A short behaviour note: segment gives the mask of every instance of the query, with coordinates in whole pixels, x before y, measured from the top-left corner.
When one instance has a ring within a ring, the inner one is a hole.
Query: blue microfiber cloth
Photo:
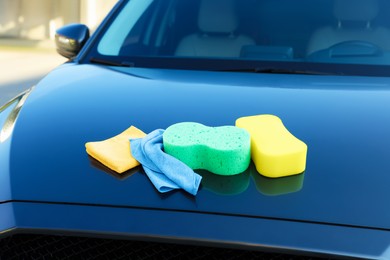
[[[167,192],[172,190],[181,188],[193,195],[196,195],[201,181],[202,177],[196,173],[189,167],[185,164],[172,156],[167,154],[163,150],[163,136],[164,130],[159,129],[152,132],[143,138],[135,139],[130,139],[131,151],[134,158],[141,163],[147,175],[159,192]]]

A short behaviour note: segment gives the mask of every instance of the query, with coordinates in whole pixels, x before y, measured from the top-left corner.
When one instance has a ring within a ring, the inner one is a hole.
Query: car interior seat
[[[330,47],[336,44],[349,41],[358,41],[367,42],[375,45],[384,50],[390,50],[390,30],[387,28],[372,25],[372,21],[376,18],[380,10],[378,3],[378,0],[334,0],[333,14],[337,20],[337,26],[328,26],[320,28],[313,33],[307,47],[307,55]]]
[[[186,36],[180,41],[174,55],[179,56],[193,56],[216,57],[240,57],[241,48],[246,45],[253,45],[255,44],[254,40],[247,36],[235,33],[239,24],[237,15],[235,11],[235,0],[201,0],[199,9],[197,25],[198,25],[199,32]]]

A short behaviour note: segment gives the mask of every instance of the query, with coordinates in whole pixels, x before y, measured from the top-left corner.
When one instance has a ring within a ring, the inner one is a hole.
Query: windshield
[[[156,67],[223,69],[229,70],[251,69],[275,71],[296,66],[300,71],[327,68],[350,70],[362,71],[369,68],[387,67],[390,63],[390,17],[387,13],[390,7],[390,0],[223,0],[130,0],[124,2],[121,9],[108,27],[102,33],[94,48],[93,57],[97,60],[108,59],[126,64]]]

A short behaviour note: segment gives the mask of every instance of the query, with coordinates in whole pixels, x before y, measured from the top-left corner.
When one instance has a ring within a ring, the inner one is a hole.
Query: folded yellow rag
[[[139,165],[139,162],[133,158],[131,154],[130,145],[129,139],[142,138],[147,135],[142,131],[133,126],[132,126],[120,134],[106,140],[95,142],[89,142],[85,144],[86,150],[88,154],[106,166],[115,171],[119,173],[122,173],[135,167]]]

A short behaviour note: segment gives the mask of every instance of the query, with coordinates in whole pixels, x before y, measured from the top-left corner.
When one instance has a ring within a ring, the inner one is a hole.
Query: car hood
[[[9,178],[1,194],[1,200],[67,203],[160,209],[292,220],[316,223],[325,223],[390,230],[390,210],[388,206],[390,177],[390,82],[387,78],[261,74],[187,71],[127,68],[107,68],[89,65],[66,64],[52,72],[36,86],[26,101],[19,115],[10,140],[7,164],[0,166]],[[103,140],[118,134],[133,125],[148,133],[156,129],[164,129],[175,123],[187,121],[197,122],[209,126],[234,125],[236,118],[260,114],[273,114],[280,117],[289,131],[308,145],[307,167],[303,174],[279,179],[268,179],[258,174],[252,164],[245,173],[230,177],[217,176],[205,171],[197,171],[204,177],[197,196],[191,196],[181,190],[162,194],[158,193],[140,167],[121,176],[111,172],[89,157],[85,150],[85,142]]]

